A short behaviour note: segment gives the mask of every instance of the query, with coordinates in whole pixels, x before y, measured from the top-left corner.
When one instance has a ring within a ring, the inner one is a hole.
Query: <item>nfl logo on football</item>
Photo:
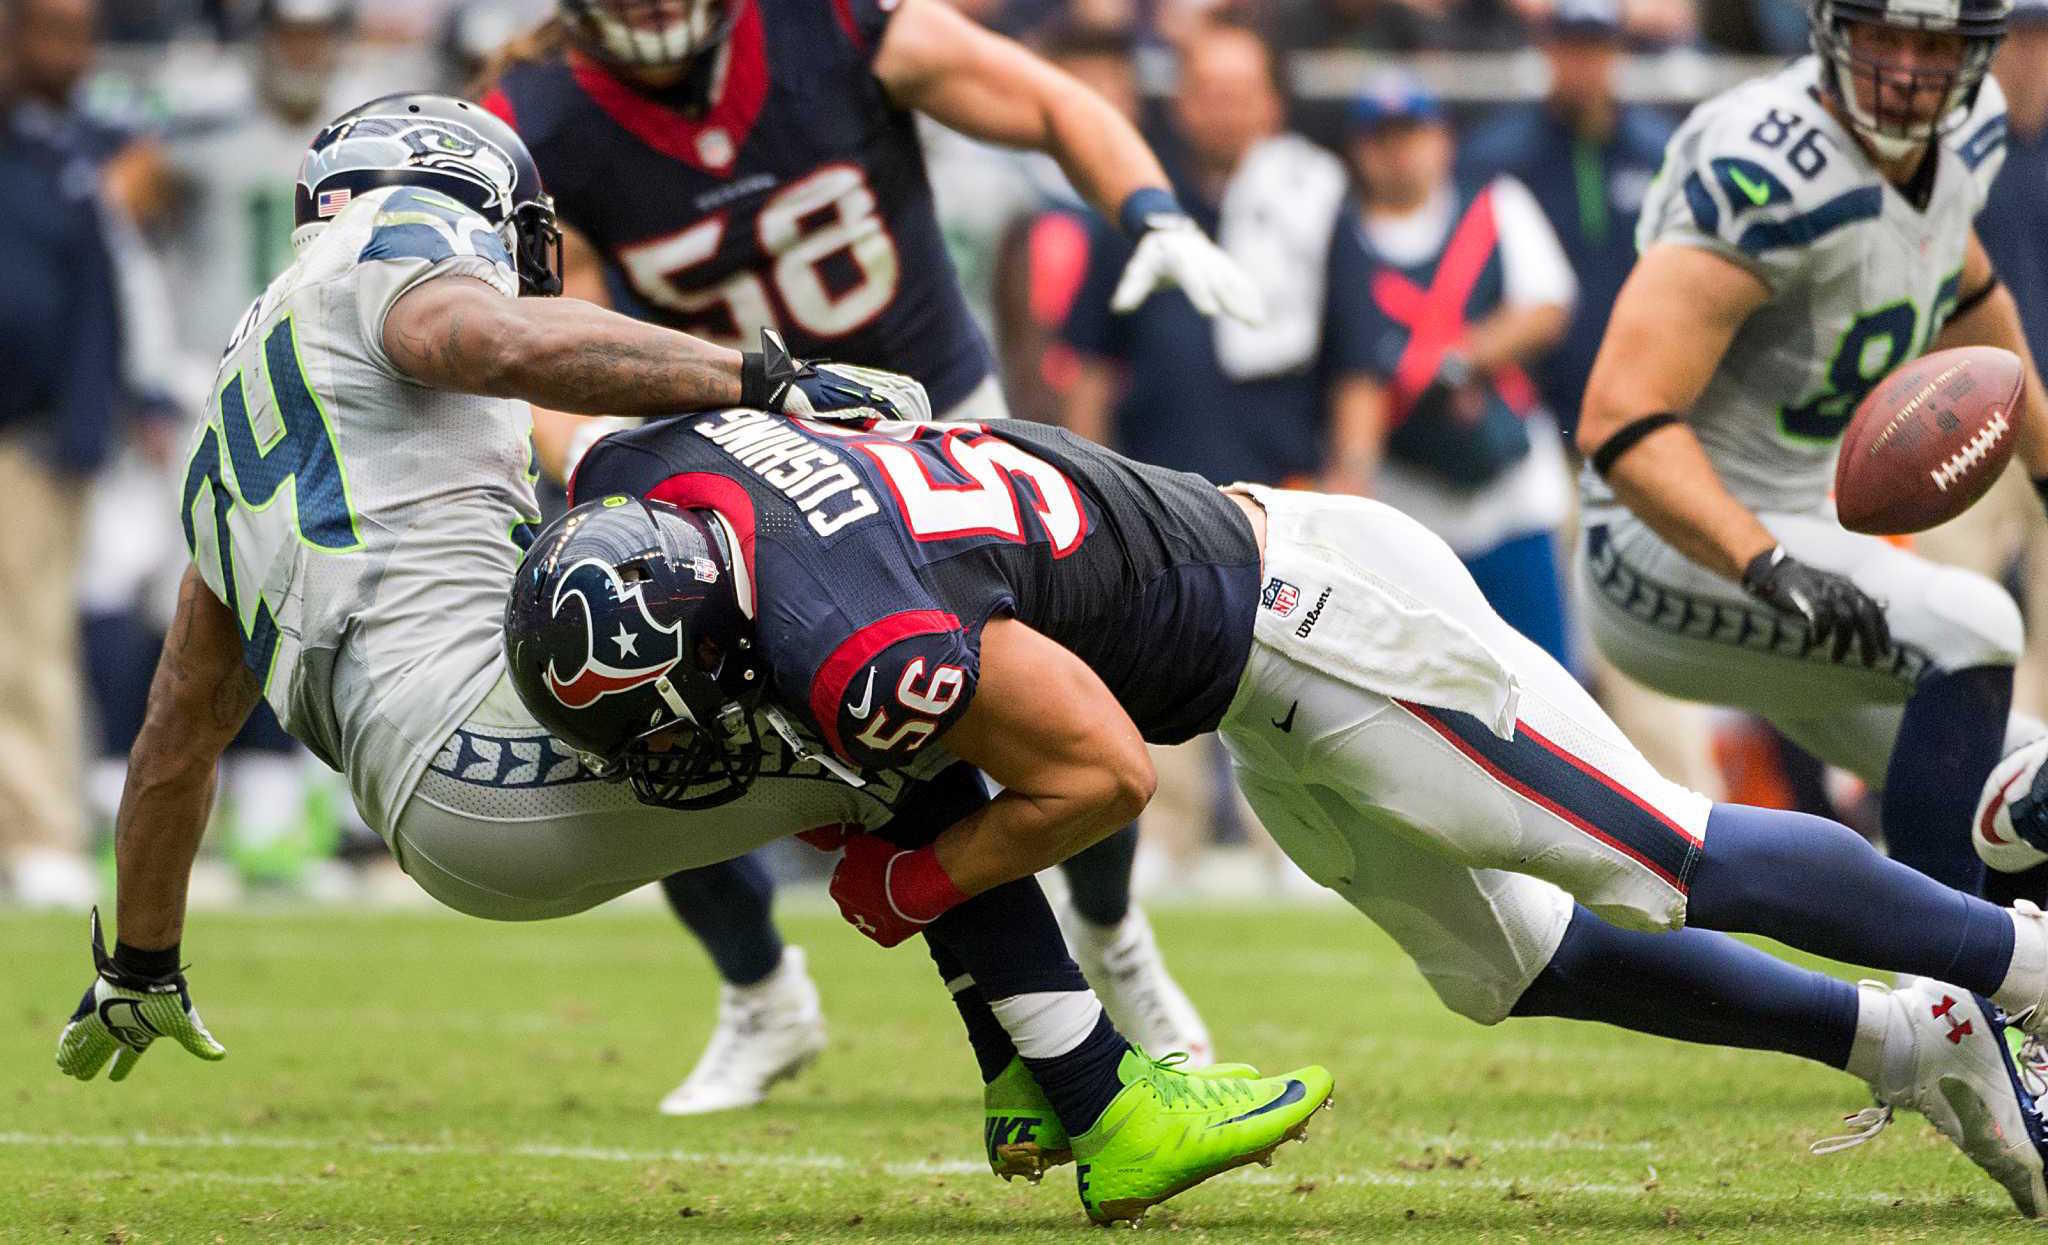
[[[1298,605],[1300,597],[1299,591],[1295,585],[1275,577],[1268,580],[1262,592],[1262,606],[1283,617],[1292,614]]]

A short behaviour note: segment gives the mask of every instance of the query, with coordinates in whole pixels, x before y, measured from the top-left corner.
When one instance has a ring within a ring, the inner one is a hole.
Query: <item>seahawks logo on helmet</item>
[[[551,657],[545,675],[549,691],[568,709],[584,709],[603,697],[642,687],[665,676],[682,659],[682,629],[679,623],[663,626],[652,617],[642,596],[642,584],[624,582],[609,562],[589,557],[571,566],[560,578],[551,605],[554,620],[566,621],[570,611],[581,611],[584,648],[582,663],[565,674]],[[612,613],[618,629],[612,635],[598,636],[594,622],[593,594],[604,594],[604,599],[624,606],[630,601],[635,608]]]

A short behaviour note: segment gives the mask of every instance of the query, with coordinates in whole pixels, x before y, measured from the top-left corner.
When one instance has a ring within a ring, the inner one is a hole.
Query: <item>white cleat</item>
[[[1879,1083],[1872,1086],[1879,1104],[1846,1118],[1861,1131],[1814,1144],[1814,1154],[1832,1153],[1870,1140],[1889,1123],[1896,1108],[1917,1110],[2008,1192],[2023,1215],[2036,1219],[2048,1210],[2048,1184],[2044,1184],[2044,1153],[2048,1153],[2048,1130],[2009,1045],[2005,1015],[1987,999],[1933,980],[1923,979],[1893,992],[1874,982],[1862,982],[1862,991],[1886,991],[1894,1010],[1887,1023]]]
[[[658,1110],[666,1116],[684,1116],[748,1108],[763,1102],[770,1087],[801,1072],[826,1046],[827,1037],[817,989],[807,974],[803,949],[788,945],[778,966],[764,981],[746,987],[721,986],[718,1021],[706,1048],[686,1079],[661,1100]]]
[[[1096,926],[1072,913],[1066,927],[1077,961],[1111,1017],[1125,1037],[1148,1052],[1161,1054],[1178,1051],[1186,1054],[1185,1068],[1205,1067],[1215,1061],[1211,1039],[1200,1014],[1167,969],[1152,930],[1142,911],[1133,905],[1122,922],[1112,927]]]

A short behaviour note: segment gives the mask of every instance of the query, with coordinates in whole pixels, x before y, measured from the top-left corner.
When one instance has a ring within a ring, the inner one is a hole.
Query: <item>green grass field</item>
[[[920,948],[879,952],[818,911],[796,912],[785,925],[810,951],[834,1030],[828,1056],[759,1112],[679,1121],[658,1117],[652,1104],[687,1069],[709,1029],[712,974],[663,914],[610,912],[538,926],[502,926],[433,914],[196,915],[187,942],[197,1001],[230,1058],[207,1066],[164,1044],[122,1086],[66,1081],[51,1064],[56,1034],[89,975],[83,920],[0,914],[0,1241],[371,1242],[922,1241],[1074,1239],[1088,1228],[1065,1168],[1039,1188],[995,1182],[979,1163],[979,1090],[955,1019]],[[1154,919],[1181,978],[1206,1010],[1223,1053],[1278,1068],[1319,1059],[1336,1072],[1338,1105],[1271,1169],[1232,1173],[1153,1213],[1144,1231],[1217,1242],[1402,1240],[1958,1240],[1973,1230],[2020,1231],[2007,1198],[1915,1116],[1848,1155],[1813,1159],[1804,1147],[1866,1101],[1847,1077],[1782,1057],[1693,1048],[1565,1022],[1516,1022],[1488,1031],[1448,1015],[1386,939],[1342,908],[1282,911],[1164,909]]]

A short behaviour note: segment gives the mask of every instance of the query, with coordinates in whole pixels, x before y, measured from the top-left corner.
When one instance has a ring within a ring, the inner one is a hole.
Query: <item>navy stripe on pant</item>
[[[1630,857],[1680,892],[1687,893],[1703,844],[1620,783],[1518,721],[1513,740],[1502,740],[1473,715],[1401,701],[1400,705],[1439,734],[1498,781],[1591,836]]]

